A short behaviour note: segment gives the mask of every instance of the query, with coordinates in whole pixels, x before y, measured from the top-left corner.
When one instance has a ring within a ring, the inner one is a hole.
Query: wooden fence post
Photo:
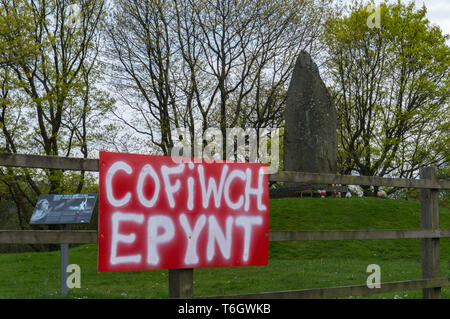
[[[421,189],[420,192],[421,218],[421,229],[432,230],[438,230],[439,226],[438,189]],[[440,270],[440,238],[426,238],[422,240],[422,275],[423,279],[439,278],[441,273]],[[423,288],[423,299],[441,299],[441,287],[435,288]],[[436,180],[436,167],[427,167],[420,170],[420,178],[423,179]]]
[[[169,269],[169,298],[193,298],[193,269]],[[172,146],[168,146],[168,155],[171,156],[172,154]]]
[[[169,269],[169,298],[193,298],[193,269]]]

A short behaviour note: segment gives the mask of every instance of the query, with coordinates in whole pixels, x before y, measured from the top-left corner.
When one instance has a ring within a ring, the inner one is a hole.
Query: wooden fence
[[[295,290],[219,296],[199,297],[206,298],[331,298],[410,290],[423,289],[423,298],[428,299],[441,298],[441,287],[449,286],[450,277],[441,278],[440,265],[440,238],[450,238],[450,229],[439,229],[438,190],[450,189],[450,181],[437,179],[435,167],[428,167],[420,170],[420,179],[404,179],[328,174],[320,174],[297,172],[282,172],[268,176],[270,181],[285,182],[297,182],[315,184],[334,184],[417,188],[420,189],[421,228],[416,230],[339,230],[271,231],[269,240],[274,242],[281,241],[358,240],[399,239],[415,238],[422,239],[422,279],[397,282],[381,283],[381,288],[369,288],[365,285]],[[77,244],[97,243],[97,231],[83,230],[47,230],[28,230],[24,231],[10,230],[0,230],[0,244]],[[69,158],[65,157],[30,155],[6,154],[0,154],[0,166],[53,169],[99,171],[99,161],[95,159]],[[169,296],[173,298],[194,298],[193,287],[193,269],[169,270]]]

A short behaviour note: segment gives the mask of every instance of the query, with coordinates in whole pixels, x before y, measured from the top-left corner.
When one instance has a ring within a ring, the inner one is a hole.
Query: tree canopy
[[[450,85],[449,81],[450,49],[446,42],[450,38],[437,27],[432,25],[426,17],[426,7],[416,8],[414,3],[404,4],[400,2],[392,4],[380,4],[380,27],[374,27],[368,22],[371,11],[358,2],[348,15],[331,19],[326,24],[325,40],[329,49],[327,65],[330,77],[330,88],[333,93],[338,113],[339,158],[340,172],[345,174],[358,173],[362,175],[391,176],[410,178],[416,177],[419,168],[430,165],[441,167],[448,164],[449,145],[449,107]]]
[[[0,107],[0,148],[2,152],[15,153],[87,157],[103,113],[107,111],[112,102],[104,91],[98,86],[101,75],[101,64],[98,58],[100,50],[101,22],[104,17],[103,1],[82,1],[78,3],[80,14],[78,23],[74,24],[69,21],[71,1],[5,0],[0,2]],[[19,226],[26,227],[37,197],[42,193],[81,192],[85,185],[85,172],[69,173],[58,170],[45,170],[41,171],[1,167],[0,172],[3,198],[7,198],[16,204]]]

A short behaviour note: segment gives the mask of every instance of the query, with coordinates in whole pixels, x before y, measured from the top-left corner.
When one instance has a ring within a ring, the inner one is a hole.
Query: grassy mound
[[[262,267],[198,268],[194,272],[194,295],[214,295],[271,291],[365,284],[368,274],[365,270],[369,264],[377,264],[381,266],[381,282],[421,279],[421,241],[414,239],[399,240],[337,241],[305,242],[271,242],[269,250],[269,265]],[[327,230],[350,229],[420,229],[420,207],[418,203],[398,200],[371,198],[326,198],[292,198],[270,200],[270,230]],[[97,245],[83,245],[70,250],[70,263],[78,264],[81,268],[81,288],[71,290],[67,298],[168,298],[168,270],[101,273],[96,273]],[[59,252],[47,252],[43,253],[0,254],[0,298],[59,298]],[[441,239],[441,277],[450,276],[450,239]],[[421,290],[368,296],[378,298],[421,298]],[[440,208],[440,228],[450,228],[450,210]],[[450,298],[450,288],[443,288],[443,298]]]

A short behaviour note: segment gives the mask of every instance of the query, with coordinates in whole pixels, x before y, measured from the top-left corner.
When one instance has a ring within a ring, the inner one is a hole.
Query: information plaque
[[[80,224],[89,223],[92,215],[93,210],[97,200],[97,194],[46,194],[40,196],[35,207],[33,214],[31,217],[30,224]]]

